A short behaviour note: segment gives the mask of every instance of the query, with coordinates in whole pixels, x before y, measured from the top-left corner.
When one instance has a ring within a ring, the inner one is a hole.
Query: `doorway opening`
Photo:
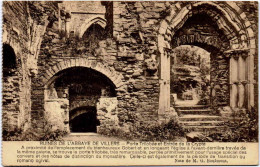
[[[97,126],[100,125],[99,121],[97,118],[97,112],[95,107],[80,107],[82,108],[78,108],[70,112],[70,119],[69,123],[70,127],[70,132],[95,132],[96,134],[97,130]]]
[[[210,103],[211,92],[210,89],[210,53],[203,49],[199,47],[191,45],[182,45],[177,47],[173,50],[173,54],[171,58],[171,74],[170,83],[171,96],[173,97],[175,105],[180,105],[178,106],[187,105],[209,105]]]
[[[92,132],[96,133],[100,123],[98,119],[98,113],[99,111],[97,106],[101,99],[109,99],[117,96],[116,95],[115,86],[110,79],[103,74],[95,70],[89,68],[83,67],[72,67],[59,72],[55,75],[52,82],[51,82],[46,90],[45,106],[46,114],[50,123],[56,126],[60,129],[64,129],[65,131],[74,133],[77,132]]]

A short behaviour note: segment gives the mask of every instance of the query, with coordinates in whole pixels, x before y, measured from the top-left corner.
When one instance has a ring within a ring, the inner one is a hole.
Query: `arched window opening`
[[[16,60],[16,56],[14,51],[12,47],[10,45],[6,44],[4,44],[3,47],[3,76],[6,77],[11,76],[15,73],[17,66]]]
[[[90,47],[98,44],[98,41],[105,39],[105,38],[107,34],[105,30],[102,26],[97,23],[93,24],[85,31],[85,32],[82,37],[83,40],[84,38],[84,40],[86,44],[86,45]]]

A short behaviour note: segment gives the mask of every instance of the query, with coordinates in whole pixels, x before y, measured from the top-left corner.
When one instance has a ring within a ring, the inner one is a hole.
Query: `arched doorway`
[[[69,132],[97,132],[97,128],[100,124],[97,111],[97,106],[101,99],[108,98],[108,99],[113,98],[116,96],[115,86],[110,79],[103,74],[95,70],[89,68],[83,67],[72,67],[61,71],[54,75],[52,82],[48,84],[48,85],[45,91],[45,108],[46,116],[49,117],[49,121],[52,125]]]
[[[187,20],[179,30],[174,34],[173,39],[171,44],[174,51],[178,47],[185,45],[192,45],[200,47],[209,52],[211,56],[210,61],[211,68],[210,75],[211,82],[210,83],[210,97],[211,95],[210,107],[217,109],[218,107],[230,105],[229,104],[229,59],[225,56],[224,51],[228,49],[229,45],[228,39],[227,39],[222,30],[218,29],[217,24],[205,13],[196,14],[189,18]],[[191,87],[195,87],[195,83],[194,80],[190,80],[189,82],[194,85]],[[196,61],[193,56],[193,62],[189,62],[195,65]],[[182,58],[189,57],[186,55],[182,55]],[[193,70],[192,66],[189,66],[189,70]],[[199,65],[201,61],[197,61]],[[199,82],[202,83],[202,81]]]
[[[254,48],[254,40],[251,47],[248,33],[253,34],[251,29],[246,28],[245,23],[246,19],[237,17],[236,10],[231,10],[228,2],[221,6],[217,3],[213,2],[195,2],[188,4],[179,11],[177,13],[173,12],[162,21],[159,29],[158,42],[158,47],[160,55],[160,76],[161,82],[160,82],[159,115],[163,115],[169,111],[170,111],[170,59],[173,49],[181,45],[194,45],[203,48],[211,53],[211,57],[216,60],[211,59],[211,62],[215,62],[214,70],[215,80],[211,86],[215,95],[213,107],[224,106],[224,105],[231,106],[231,108],[238,109],[250,108],[254,104],[253,100],[254,98],[252,84],[250,84],[253,79],[253,75],[248,71],[254,72],[250,66],[253,66],[254,49],[250,50],[250,47]],[[236,17],[235,21],[231,16]],[[176,4],[174,5],[178,8]]]

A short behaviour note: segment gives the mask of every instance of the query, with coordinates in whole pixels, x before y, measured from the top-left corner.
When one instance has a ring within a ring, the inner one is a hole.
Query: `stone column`
[[[247,63],[246,58],[248,54],[248,49],[237,49],[235,50],[231,50],[226,52],[230,58],[230,106],[233,108],[241,108],[241,109],[246,107],[245,100],[245,98],[248,98],[248,90],[249,90],[246,85],[247,83],[247,75],[246,77],[247,69]]]
[[[245,98],[244,100],[245,96],[245,89],[243,84],[241,83],[243,82],[239,82],[238,85],[238,96],[239,94],[238,99],[238,108],[244,108],[244,104]]]
[[[237,55],[233,54],[229,54],[230,58],[230,69],[229,67],[230,71],[230,105],[232,108],[236,108],[237,106],[237,85],[236,85],[238,77],[237,76],[238,72],[238,68]]]
[[[171,60],[170,61],[171,57],[172,56],[167,55],[166,68],[167,66],[166,72],[167,70],[166,75],[166,89],[167,93],[165,94],[167,95],[166,99],[167,97],[166,102],[167,100],[166,108],[166,112],[170,111],[170,73],[171,71],[170,66],[171,62],[170,64]]]
[[[166,82],[165,78],[166,78],[165,76],[166,70],[165,66],[167,59],[165,54],[163,53],[161,53],[160,60],[160,82],[159,80],[160,88],[159,105],[159,109],[158,113],[159,115],[163,114],[166,109],[166,102],[165,104],[166,100],[165,96],[166,90]]]
[[[247,67],[248,65],[247,70],[248,70],[247,75],[247,79],[248,77],[247,82],[248,80],[247,86],[246,86],[248,91],[248,95],[247,104],[249,109],[254,106],[254,59],[253,52],[252,54],[250,50],[250,55],[248,52],[248,57],[246,58],[247,62]]]
[[[245,75],[246,69],[245,66],[246,68],[245,63],[244,57],[243,54],[245,53],[239,53],[238,58],[238,80],[240,81],[244,81],[245,79]]]
[[[160,62],[160,75],[161,73],[160,82],[160,88],[159,105],[159,109],[158,113],[159,115],[163,115],[166,112],[170,110],[170,58],[164,50],[164,53],[161,53]]]
[[[238,58],[239,66],[238,74],[239,78],[239,83],[238,87],[239,91],[239,96],[238,107],[241,108],[245,108],[246,106],[245,102],[245,98],[248,97],[247,94],[248,93],[246,87],[246,82],[247,84],[246,77],[247,68],[246,62],[246,58],[248,54],[246,50],[241,50],[239,54],[239,60]]]

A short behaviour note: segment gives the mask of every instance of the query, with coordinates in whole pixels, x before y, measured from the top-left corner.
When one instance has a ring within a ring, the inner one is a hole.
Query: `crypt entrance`
[[[71,111],[70,111],[69,115],[70,121],[69,119],[70,132],[95,132],[97,131],[97,127],[99,124],[97,117],[96,107],[79,107],[81,108],[77,108]]]
[[[238,27],[221,8],[221,7],[212,3],[201,2],[195,3],[186,8],[182,9],[179,14],[171,13],[167,19],[161,22],[161,26],[159,30],[158,40],[162,44],[158,44],[160,55],[160,86],[159,107],[158,114],[160,119],[167,119],[167,115],[173,114],[177,114],[182,125],[189,130],[201,131],[225,129],[224,121],[234,113],[240,114],[253,105],[253,93],[249,85],[252,75],[249,71],[252,70],[250,66],[253,56],[249,55],[250,50],[248,47],[247,34]],[[200,47],[210,53],[210,67],[209,102],[203,105],[191,105],[186,103],[181,106],[176,105],[175,99],[172,95],[171,88],[171,76],[177,76],[171,70],[171,59],[175,57],[174,49],[184,45],[188,45]]]
[[[183,91],[181,87],[174,88],[176,85],[176,80],[169,79],[171,94],[170,106],[178,109],[178,98],[175,97],[177,92],[175,91],[182,91],[182,98],[189,98],[185,101],[181,101],[181,106],[185,106],[185,112],[192,115],[204,113],[205,114],[213,114],[219,107],[228,106],[230,99],[229,78],[230,74],[229,70],[229,57],[225,55],[224,51],[228,50],[229,42],[223,31],[219,29],[217,23],[206,13],[201,13],[195,14],[184,22],[183,23],[182,27],[175,32],[170,44],[171,48],[167,52],[170,62],[169,67],[171,78],[175,78],[181,76],[179,75],[186,76],[184,81],[182,80],[179,82],[186,87]],[[196,103],[191,103],[193,99]],[[172,64],[174,68],[170,68]],[[201,18],[205,18],[202,21]],[[186,54],[185,50],[188,50]],[[182,67],[181,64],[185,64]]]
[[[116,94],[114,84],[103,74],[97,71],[90,68],[82,67],[72,67],[66,69],[59,72],[53,77],[52,81],[45,90],[45,114],[49,122],[58,129],[63,129],[68,132],[93,132],[97,132],[97,128],[100,124],[97,112],[100,101],[104,101],[101,99],[108,99],[115,98]]]

